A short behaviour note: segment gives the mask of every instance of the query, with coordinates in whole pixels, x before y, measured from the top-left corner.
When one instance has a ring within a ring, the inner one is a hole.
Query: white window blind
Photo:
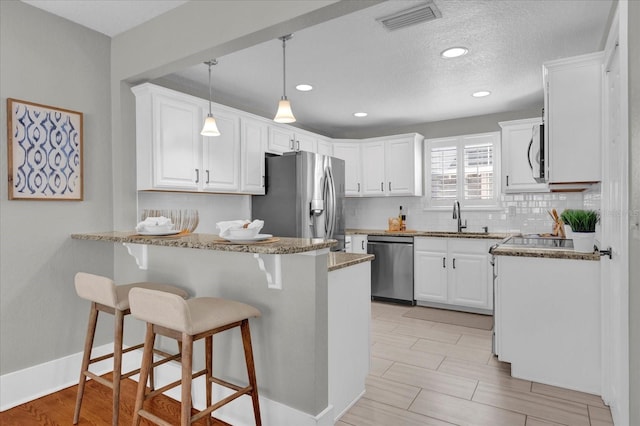
[[[458,201],[465,206],[495,206],[497,202],[498,187],[499,179],[497,175],[500,171],[496,167],[498,157],[499,141],[499,132],[474,135],[466,135],[457,137],[425,140],[426,148],[427,189],[428,205],[434,207],[451,205],[453,201]]]

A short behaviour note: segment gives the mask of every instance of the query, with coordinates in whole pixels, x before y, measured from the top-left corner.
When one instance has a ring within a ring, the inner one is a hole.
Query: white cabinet
[[[322,155],[333,156],[333,144],[329,141],[322,139],[318,139],[317,142],[317,153]]]
[[[557,183],[595,182],[601,181],[602,96],[602,74],[603,52],[590,54],[548,62],[543,65],[545,116],[545,139],[548,144],[549,185]]]
[[[200,190],[211,192],[237,192],[240,188],[240,154],[241,150],[240,137],[240,121],[237,115],[215,108],[212,111],[221,134],[216,137],[202,137],[202,161],[200,166]],[[201,122],[205,120],[207,111],[203,111]]]
[[[502,168],[502,187],[505,193],[516,192],[543,192],[548,191],[548,185],[545,183],[539,183],[534,179],[530,163],[530,156],[536,154],[529,152],[534,149],[532,141],[534,127],[538,126],[543,123],[541,118],[525,119],[498,123],[502,127],[501,142]]]
[[[368,235],[355,234],[351,236],[351,246],[349,252],[354,253],[367,254]]]
[[[345,161],[345,196],[361,196],[361,155],[360,150],[361,146],[361,142],[339,142],[334,144],[333,151],[334,156]]]
[[[595,394],[601,394],[601,362],[600,265],[599,261],[506,256],[496,256],[497,280],[496,286],[495,331],[498,357],[502,361],[511,362],[511,376],[519,378]]]
[[[419,304],[449,305],[464,310],[469,310],[479,312],[490,312],[493,307],[493,292],[488,250],[494,240],[463,238],[438,238],[416,237],[414,241],[414,295]]]
[[[294,151],[303,151],[316,152],[317,148],[317,141],[315,137],[301,132],[294,132],[290,129],[282,127],[270,126],[269,129],[269,134],[268,151],[277,154]]]
[[[368,139],[362,142],[363,196],[422,196],[422,148],[423,136],[416,134],[391,137]]]
[[[265,151],[267,147],[269,125],[263,122],[249,118],[242,117],[241,120],[241,162],[242,166],[241,175],[241,185],[240,190],[244,193],[261,195],[265,195]]]

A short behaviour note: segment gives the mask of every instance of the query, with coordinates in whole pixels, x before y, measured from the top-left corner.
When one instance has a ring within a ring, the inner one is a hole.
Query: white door
[[[415,167],[414,142],[414,137],[391,140],[386,142],[385,158],[386,166],[386,176],[387,180],[385,189],[389,195],[415,195],[415,175],[416,171]]]
[[[295,142],[294,149],[298,151],[317,152],[317,143],[315,138],[311,136],[303,134],[295,133]]]
[[[240,186],[240,151],[239,120],[238,116],[217,110],[212,111],[221,134],[216,137],[203,137],[203,173],[201,177],[202,183],[202,188],[206,191],[237,192]],[[204,121],[205,114],[202,121]]]
[[[157,189],[178,189],[197,190],[202,174],[200,163],[201,143],[202,138],[199,133],[199,129],[203,121],[200,108],[196,105],[167,97],[160,95],[153,97],[154,124],[153,151],[153,187]]]
[[[325,140],[319,139],[317,141],[317,153],[322,155],[333,156],[333,146],[331,142]]]
[[[435,239],[431,238],[414,238],[414,298],[418,301],[442,303],[448,303],[448,268],[447,266],[450,261],[447,256],[448,239],[442,238]]]
[[[269,131],[268,152],[277,154],[281,154],[285,152],[290,152],[294,150],[294,135],[290,132],[286,130],[275,127],[269,127]]]
[[[450,268],[450,303],[463,306],[482,308],[486,309],[490,308],[487,278],[488,262],[486,253],[480,254],[466,253],[455,251],[455,248],[450,243],[451,270]]]
[[[257,194],[261,195],[265,194],[265,152],[268,136],[268,126],[261,122],[245,118],[241,118],[241,191],[245,193]]]
[[[621,425],[629,424],[629,345],[628,336],[629,326],[628,303],[629,288],[628,263],[628,236],[629,229],[626,213],[628,209],[628,114],[626,96],[622,95],[627,93],[625,79],[621,78],[620,55],[619,48],[615,48],[605,63],[604,87],[605,115],[605,136],[603,145],[602,204],[601,227],[601,248],[612,248],[612,258],[603,257],[601,267],[602,305],[603,318],[602,343],[603,373],[602,378],[603,400],[610,404],[614,422]]]
[[[363,188],[363,195],[368,196],[385,195],[387,192],[385,186],[385,141],[367,142],[362,145]]]

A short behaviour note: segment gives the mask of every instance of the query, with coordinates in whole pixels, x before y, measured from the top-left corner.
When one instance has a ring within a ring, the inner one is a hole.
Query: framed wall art
[[[83,199],[83,113],[9,98],[7,102],[8,160],[8,195],[10,200],[62,200],[79,201]]]

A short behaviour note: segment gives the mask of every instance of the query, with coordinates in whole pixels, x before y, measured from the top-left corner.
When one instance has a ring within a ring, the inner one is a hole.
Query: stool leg
[[[259,404],[258,391],[252,347],[249,324],[248,319],[242,320],[241,329],[242,338],[249,381],[249,383],[252,387],[251,394],[255,418],[256,426],[261,426],[261,418]]]
[[[91,305],[87,330],[85,341],[83,358],[80,375],[75,409],[73,421],[74,425],[78,423],[80,414],[81,407],[86,381],[86,377],[85,373],[88,369],[90,359],[92,350],[96,327],[98,316],[98,311],[94,302]]]
[[[116,309],[115,311],[114,344],[114,363],[112,376],[113,382],[113,403],[112,426],[118,426],[120,388],[122,369],[122,353],[123,339],[124,317],[123,311]]]
[[[139,411],[142,410],[145,397],[145,391],[147,380],[149,375],[149,371],[152,367],[153,355],[153,350],[155,338],[155,334],[153,330],[153,325],[147,322],[147,331],[146,331],[143,355],[140,371],[135,404],[133,415],[133,425],[135,426],[139,425],[140,420]]]
[[[189,335],[186,333],[182,333],[182,373],[181,396],[181,426],[190,426],[191,422],[191,390],[193,370],[192,368],[193,356],[193,336]]]
[[[205,375],[206,391],[206,407],[210,407],[212,404],[212,381],[211,381],[213,370],[213,336],[207,336],[205,339],[205,364],[206,371]],[[208,415],[206,421],[206,426],[211,426],[211,415]]]

